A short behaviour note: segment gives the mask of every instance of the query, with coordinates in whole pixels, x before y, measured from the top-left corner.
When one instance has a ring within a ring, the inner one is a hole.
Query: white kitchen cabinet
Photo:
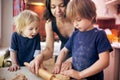
[[[116,48],[114,48],[114,49],[110,54],[110,63],[108,67],[104,70],[104,80],[120,80],[120,76],[119,78],[120,74],[120,49]]]

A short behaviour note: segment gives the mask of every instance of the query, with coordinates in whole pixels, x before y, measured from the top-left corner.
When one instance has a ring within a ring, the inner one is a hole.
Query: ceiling
[[[45,1],[46,0],[26,0],[27,4],[34,5],[44,5]]]
[[[46,0],[28,0],[28,2],[44,2]]]

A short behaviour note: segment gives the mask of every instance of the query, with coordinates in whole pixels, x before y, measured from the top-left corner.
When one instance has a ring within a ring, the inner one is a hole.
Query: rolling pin
[[[54,76],[54,75],[47,71],[41,68],[40,68],[38,72],[39,76],[45,80],[60,80],[58,79]],[[30,64],[26,62],[24,62],[25,67],[26,66],[29,66]]]

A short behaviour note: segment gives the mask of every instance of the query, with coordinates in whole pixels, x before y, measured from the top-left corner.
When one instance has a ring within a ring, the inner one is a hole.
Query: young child
[[[71,19],[73,23],[74,26],[77,30],[74,31],[71,37],[67,43],[66,44],[64,48],[60,51],[60,55],[59,55],[54,68],[53,73],[60,73],[64,75],[68,76],[72,78],[82,80],[80,79],[95,80],[103,80],[103,71],[109,64],[109,54],[112,50],[111,44],[110,43],[105,33],[102,29],[100,29],[93,27],[93,25],[96,21],[96,9],[95,5],[92,0],[71,0],[68,5],[67,8],[67,12],[66,10],[67,17]],[[62,62],[69,51],[73,52],[72,53],[72,69],[66,70],[60,70],[61,68]]]
[[[40,53],[40,48],[41,50],[40,43],[40,38],[39,31],[40,23],[40,19],[38,15],[34,12],[29,10],[24,10],[24,11],[20,13],[20,14],[15,17],[14,16],[14,21],[16,28],[16,33],[15,31],[12,35],[10,49],[9,48],[10,52],[10,56],[12,61],[12,65],[10,66],[8,70],[11,71],[15,71],[19,69],[21,68],[19,67],[25,65],[22,63],[27,62],[29,62],[34,59],[35,56]]]

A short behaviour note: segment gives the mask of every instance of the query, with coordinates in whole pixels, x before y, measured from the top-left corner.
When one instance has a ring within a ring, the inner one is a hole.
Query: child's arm
[[[99,54],[99,58],[93,65],[86,69],[80,72],[80,76],[83,78],[94,75],[94,74],[98,73],[106,68],[109,64],[109,52],[107,51],[105,52],[103,52]]]
[[[105,52],[103,52],[99,54],[99,60],[96,61],[93,65],[82,71],[81,72],[73,70],[73,69],[65,71],[64,71],[61,73],[67,76],[69,76],[76,79],[83,79],[90,76],[94,75],[100,72],[106,68],[109,64],[109,52],[107,51]]]
[[[59,73],[60,71],[60,70],[62,63],[66,56],[68,52],[68,50],[65,46],[60,52],[56,62],[55,65],[53,72],[54,73]]]
[[[10,71],[16,71],[16,70],[20,69],[20,68],[17,61],[17,56],[15,52],[11,51],[10,52],[10,56],[12,61],[12,65],[7,69]]]

